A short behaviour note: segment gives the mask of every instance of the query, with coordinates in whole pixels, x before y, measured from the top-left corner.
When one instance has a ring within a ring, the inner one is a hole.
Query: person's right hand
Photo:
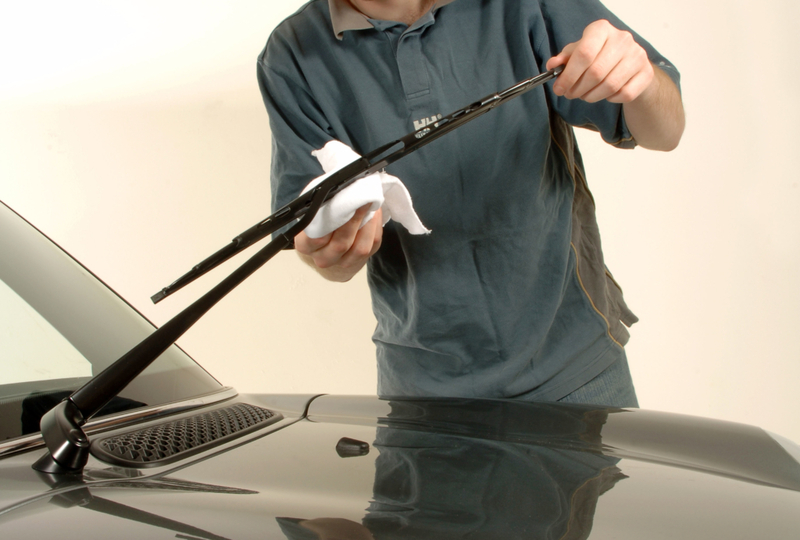
[[[381,244],[383,231],[381,209],[377,210],[374,216],[363,227],[359,228],[364,218],[369,213],[370,205],[365,205],[359,209],[351,219],[338,229],[320,238],[310,238],[303,232],[299,233],[294,240],[296,250],[303,260],[318,271],[323,277],[331,281],[344,282],[350,280],[366,263],[369,258],[378,251]]]

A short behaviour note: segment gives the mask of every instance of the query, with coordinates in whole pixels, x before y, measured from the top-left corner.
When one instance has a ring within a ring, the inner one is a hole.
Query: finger
[[[339,260],[338,265],[344,268],[361,267],[366,261],[370,257],[379,249],[381,243],[383,227],[379,211],[369,222],[359,229],[350,248]]]
[[[324,248],[330,244],[335,231],[321,237],[315,238],[311,238],[302,230],[295,238],[295,249],[300,253],[310,255]],[[336,231],[344,229],[354,235],[358,227],[369,209],[368,205],[357,210],[352,218]]]
[[[351,219],[339,228],[332,232],[329,240],[325,246],[310,254],[314,262],[319,268],[326,268],[340,264],[340,261],[351,248],[354,242],[362,222],[364,218],[369,211],[370,205],[365,205],[357,210]]]
[[[558,66],[566,64],[570,56],[571,52],[575,45],[573,42],[564,48],[560,53],[555,56],[551,57],[547,62],[545,67],[548,71]]]
[[[575,88],[575,97],[591,103],[603,100],[618,92],[628,83],[635,73],[624,59],[615,59],[612,54],[604,58],[602,54],[599,63],[587,70],[579,84]],[[618,60],[616,64],[610,65],[614,60]]]
[[[564,66],[564,70],[558,76],[553,84],[553,90],[555,94],[561,96],[571,87],[575,80],[574,75],[570,76],[570,72],[566,71],[572,53],[576,46],[576,43],[570,43],[560,53],[549,60],[546,65],[546,69],[552,69],[558,66]]]
[[[590,32],[588,28],[583,38],[577,42],[569,45],[561,52],[569,54],[563,71],[554,84],[553,88],[556,95],[562,95],[572,100],[576,93],[576,87],[586,71],[593,63],[602,50],[605,41],[604,37]]]
[[[380,247],[382,243],[383,230],[384,222],[382,216],[382,209],[379,208],[375,215],[374,220],[376,225],[375,244],[372,251],[371,255],[373,255],[377,252]]]
[[[373,243],[372,248],[370,251],[369,256],[374,255],[378,250],[382,242],[383,228],[382,209],[379,208],[376,212],[374,216],[371,221],[373,223],[374,227]]]
[[[331,233],[318,238],[310,238],[303,230],[295,236],[294,241],[295,248],[298,252],[306,255],[310,255],[327,245],[332,235]]]
[[[645,70],[639,72],[633,77],[617,92],[605,99],[611,102],[616,103],[629,103],[633,101],[637,98],[649,87],[653,80],[654,74],[652,68],[649,72]]]
[[[645,89],[652,79],[653,73],[653,68],[644,50],[629,37],[622,36],[622,48],[617,44],[607,46],[610,50],[609,54],[612,59],[620,55],[619,60],[613,68],[592,88],[583,93],[580,98],[590,102],[594,102],[616,96],[617,102],[633,101]],[[601,76],[599,70],[596,75]]]
[[[578,80],[564,95],[569,99],[581,99],[589,101],[595,96],[594,101],[598,101],[614,92],[605,91],[608,75],[617,67],[612,63],[615,59],[609,55],[600,55],[594,63],[587,68]],[[599,95],[603,95],[599,99],[595,98]]]

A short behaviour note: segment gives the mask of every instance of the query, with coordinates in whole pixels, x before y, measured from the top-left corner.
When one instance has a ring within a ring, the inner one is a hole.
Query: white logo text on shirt
[[[442,118],[442,114],[439,114],[429,117],[413,121],[415,131],[427,126],[434,123],[434,127],[436,126],[438,121]]]

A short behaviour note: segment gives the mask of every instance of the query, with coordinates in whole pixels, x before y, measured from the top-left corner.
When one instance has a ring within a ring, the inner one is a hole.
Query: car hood
[[[793,455],[797,448],[750,426],[658,412],[483,400],[390,400],[367,397],[320,397],[240,396],[237,400],[277,410],[285,417],[280,422],[184,460],[147,468],[111,466],[92,458],[82,478],[49,478],[29,469],[42,450],[16,455],[1,461],[0,530],[6,538],[113,536],[117,538],[262,538],[293,539],[326,538],[589,538],[750,538],[772,536],[792,537],[800,527],[800,466]]]

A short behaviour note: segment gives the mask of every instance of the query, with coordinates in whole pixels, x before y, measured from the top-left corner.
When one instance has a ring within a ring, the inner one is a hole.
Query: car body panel
[[[0,385],[0,537],[15,539],[127,538],[424,539],[624,539],[794,538],[800,530],[800,447],[752,426],[666,413],[587,406],[493,400],[380,398],[372,396],[242,395],[220,384],[176,347],[172,347],[122,392],[121,401],[83,426],[90,439],[97,440],[198,418],[236,403],[271,410],[274,416],[261,427],[207,440],[202,447],[160,461],[108,463],[91,454],[82,474],[42,474],[31,467],[46,451],[37,426],[42,413],[84,382],[81,377]],[[89,361],[95,374],[153,331],[152,326],[94,276],[11,211],[0,204],[0,278]]]
[[[286,416],[283,422],[170,466],[133,470],[106,465],[92,458],[83,479],[66,480],[50,486],[29,465],[42,451],[29,452],[0,461],[3,508],[0,512],[0,529],[14,538],[39,538],[63,522],[63,538],[77,538],[108,527],[120,538],[187,538],[319,538],[345,530],[351,538],[571,538],[749,538],[777,535],[791,538],[800,528],[800,493],[766,480],[779,468],[791,479],[800,467],[766,432],[748,426],[644,411],[477,400],[383,400],[367,397],[324,396],[311,401],[306,414],[304,404],[311,396],[247,396],[235,398],[256,405],[269,405]],[[737,455],[769,456],[768,462],[742,460],[739,468],[730,465],[728,446],[714,448],[707,445],[723,432],[739,440]],[[335,448],[342,437],[368,442],[371,450],[364,456],[341,458]],[[8,483],[13,479],[26,487],[38,481],[38,494],[25,498]],[[716,454],[724,466],[707,466]]]

